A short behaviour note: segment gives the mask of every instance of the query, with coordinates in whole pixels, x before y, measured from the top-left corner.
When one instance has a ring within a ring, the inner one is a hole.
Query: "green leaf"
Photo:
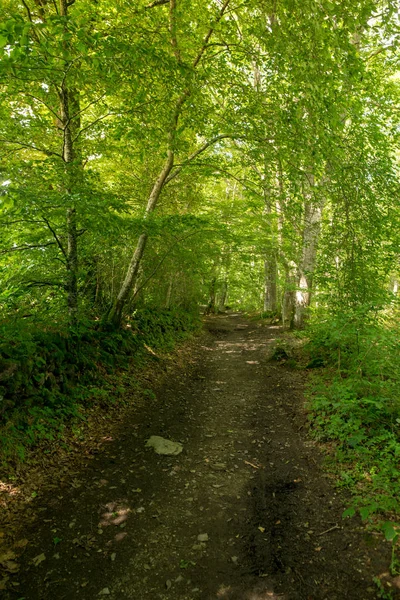
[[[354,508],[350,507],[352,508],[348,508],[343,512],[342,517],[343,519],[348,518],[350,518],[354,516],[356,512]]]
[[[382,529],[384,534],[387,541],[393,541],[398,538],[399,535],[395,527],[396,524],[394,524],[390,521],[386,521],[382,526]]]

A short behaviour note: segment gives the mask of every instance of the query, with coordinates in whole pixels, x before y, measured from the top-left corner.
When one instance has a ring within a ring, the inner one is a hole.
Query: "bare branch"
[[[48,156],[57,156],[63,159],[62,155],[56,152],[52,151],[42,148],[40,148],[31,144],[28,144],[14,140],[0,139],[0,142],[11,144],[15,144],[21,147],[22,148],[32,149],[36,151],[40,152]]]
[[[38,281],[32,280],[26,282],[26,286],[29,287],[58,287],[62,289],[66,289],[64,284],[60,282],[44,281]]]
[[[26,91],[21,90],[17,92],[31,98],[42,104],[58,119],[59,119],[59,115],[43,100],[42,99],[35,96],[32,94],[24,92]]]
[[[18,251],[30,250],[40,248],[44,248],[56,244],[56,242],[48,242],[48,243],[29,245],[27,244],[22,246],[18,246],[5,250],[0,251],[0,255]]]
[[[93,126],[100,121],[105,119],[106,118],[115,114],[110,112],[96,119],[85,127],[81,128],[73,140],[72,139],[73,143],[80,137],[82,133]]]
[[[193,68],[196,68],[200,61],[203,55],[207,48],[209,40],[214,32],[214,27],[211,27],[204,39],[203,44],[198,54],[193,63]],[[221,20],[229,4],[230,0],[225,0],[225,1],[222,7],[216,20],[216,25]]]
[[[46,217],[42,216],[43,220],[44,221],[51,232],[59,248],[64,256],[66,260],[68,259],[67,254],[56,232]]]
[[[153,277],[164,262],[174,247],[183,241],[187,239],[204,231],[205,230],[198,230],[191,233],[181,238],[176,240],[167,250],[161,259],[151,273],[139,287],[138,287],[133,295],[132,301],[138,294],[147,284]]]
[[[85,107],[81,109],[72,115],[69,120],[70,121],[79,115],[85,112],[89,107],[98,102],[107,94],[105,93],[103,94],[101,94],[101,96],[88,103]]]
[[[34,219],[17,219],[19,220],[9,221],[0,221],[1,223],[1,225],[8,226],[21,223],[42,223],[42,220]]]
[[[212,145],[219,141],[223,139],[233,139],[239,136],[235,136],[228,134],[223,134],[214,137],[189,156],[181,165],[177,167],[166,179],[165,184],[169,183],[169,182],[179,174],[185,166],[186,166],[201,154],[208,148]]]
[[[365,62],[367,62],[376,56],[387,50],[389,50],[394,47],[391,45],[383,47],[382,47],[371,53],[365,60]]]
[[[32,16],[30,9],[25,0],[22,0],[22,2],[27,12],[29,21],[32,23],[33,23]]]

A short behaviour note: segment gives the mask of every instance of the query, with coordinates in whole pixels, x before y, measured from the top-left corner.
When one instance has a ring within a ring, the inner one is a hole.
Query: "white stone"
[[[168,440],[159,436],[151,436],[146,443],[146,447],[152,447],[157,454],[162,455],[166,455],[175,456],[181,453],[183,449],[183,445],[179,443]]]

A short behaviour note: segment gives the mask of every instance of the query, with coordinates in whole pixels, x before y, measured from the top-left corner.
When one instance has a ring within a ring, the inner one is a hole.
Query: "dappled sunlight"
[[[102,513],[102,518],[99,524],[102,527],[106,527],[112,525],[116,526],[120,526],[127,521],[131,509],[127,507],[116,502],[111,502],[106,505],[106,512]]]
[[[0,480],[0,496],[1,498],[5,497],[9,497],[10,499],[14,498],[21,493],[21,492],[20,488],[16,485],[11,483]]]
[[[254,588],[254,589],[243,593],[241,592],[240,598],[238,595],[238,590],[236,590],[231,586],[221,586],[217,594],[217,598],[223,600],[240,600],[262,600],[287,600],[287,596],[284,594],[280,594],[276,593],[272,590],[270,585],[267,589],[264,588],[263,590]]]
[[[253,343],[249,341],[233,342],[220,341],[216,343],[219,349],[225,350],[227,352],[226,348],[239,349],[250,351],[257,351],[266,346],[268,344],[264,343]],[[233,351],[235,350],[231,350],[231,352]]]
[[[388,572],[382,572],[378,577],[378,578],[383,586],[384,585],[390,592],[390,589],[394,590],[395,589],[400,590],[400,575],[394,576],[393,576]]]

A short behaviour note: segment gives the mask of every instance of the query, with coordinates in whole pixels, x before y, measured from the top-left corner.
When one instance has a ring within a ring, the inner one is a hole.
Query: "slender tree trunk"
[[[298,285],[296,295],[294,326],[299,329],[304,327],[307,318],[307,314],[311,301],[314,274],[316,262],[318,242],[320,237],[322,214],[322,203],[316,204],[308,200],[305,205],[305,219],[303,237],[302,254],[298,271]]]
[[[210,284],[209,295],[209,301],[206,310],[206,314],[215,313],[216,309],[216,306],[215,302],[216,298],[216,277],[213,277]]]
[[[130,292],[135,286],[141,262],[148,240],[148,234],[144,231],[139,237],[133,254],[129,264],[127,270],[124,280],[110,314],[109,319],[117,328],[121,322],[123,309],[128,298]],[[166,179],[171,171],[174,160],[174,154],[171,148],[168,152],[167,159],[150,193],[145,212],[144,219],[146,219],[155,209]]]
[[[394,296],[396,296],[398,295],[399,283],[397,278],[395,277],[393,277],[391,281],[391,291]]]
[[[63,133],[63,146],[62,155],[65,165],[66,191],[68,199],[70,198],[78,174],[79,166],[73,163],[77,158],[74,151],[73,133],[78,130],[80,126],[79,111],[79,97],[77,91],[68,89],[65,77],[62,84],[58,92],[60,104],[60,122],[59,126]],[[78,242],[77,219],[76,207],[72,204],[67,207],[66,214],[66,223],[67,245],[65,253],[66,265],[67,272],[66,279],[67,303],[70,324],[75,326],[78,316]],[[68,4],[67,0],[60,0],[60,16],[68,17]],[[71,117],[75,111],[75,119]],[[73,108],[71,111],[71,104]]]
[[[72,325],[76,324],[78,315],[78,287],[77,283],[78,279],[78,256],[77,233],[77,225],[76,221],[77,217],[75,208],[69,208],[67,211],[67,280],[66,284],[67,290],[67,303],[69,314],[69,318]]]
[[[165,304],[165,308],[169,309],[170,307],[172,294],[173,284],[174,278],[172,274],[171,274],[168,285],[167,291]]]
[[[282,324],[285,329],[292,329],[294,324],[295,295],[296,285],[296,264],[292,261],[287,265],[285,267],[285,287],[282,305]]]
[[[281,196],[281,183],[278,175],[273,181],[266,177],[269,168],[267,164],[264,167],[264,173],[263,177],[264,183],[264,187],[263,192],[265,205],[263,213],[267,216],[268,238],[266,246],[264,262],[264,289],[263,293],[264,301],[264,312],[273,313],[277,313],[277,287],[278,267],[277,258],[280,244],[279,225],[273,217],[273,210],[276,209],[277,202],[274,197],[273,193],[277,185]]]
[[[265,276],[264,293],[264,312],[276,313],[277,309],[277,265],[276,254],[272,251],[264,263],[264,272]]]
[[[223,312],[225,309],[228,291],[228,282],[227,275],[223,280],[219,299],[218,311]]]

